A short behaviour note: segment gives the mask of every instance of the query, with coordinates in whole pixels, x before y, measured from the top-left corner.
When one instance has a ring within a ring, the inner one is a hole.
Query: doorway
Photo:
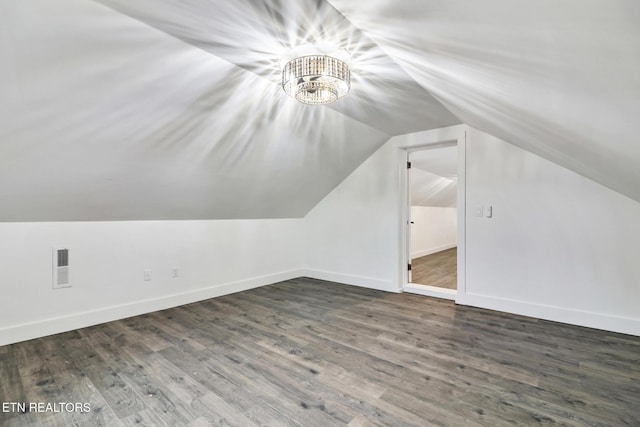
[[[407,150],[406,209],[407,226],[405,239],[408,265],[404,291],[449,299],[456,299],[458,287],[458,210],[459,188],[458,183],[459,171],[459,148],[456,142],[434,146],[428,146]]]

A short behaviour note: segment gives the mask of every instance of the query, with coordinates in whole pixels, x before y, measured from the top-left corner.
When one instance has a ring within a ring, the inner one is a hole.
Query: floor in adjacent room
[[[411,262],[412,270],[412,283],[434,286],[455,290],[457,287],[457,248],[453,248],[428,255],[413,259]]]
[[[21,343],[0,347],[0,399],[4,402],[75,402],[91,404],[90,413],[0,413],[1,426],[139,425],[158,426],[257,425],[350,426],[490,426],[515,425],[610,426],[640,426],[640,338],[462,306],[446,301],[416,295],[388,293],[309,279],[298,279],[197,303]]]

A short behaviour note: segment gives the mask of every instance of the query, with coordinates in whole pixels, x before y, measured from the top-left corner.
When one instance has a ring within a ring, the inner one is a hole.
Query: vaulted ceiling
[[[640,148],[636,127],[640,112],[640,2],[633,0],[482,0],[406,0],[395,2],[384,0],[329,0],[342,14],[373,40],[422,86],[463,122],[583,175],[640,202]]]
[[[391,136],[465,122],[542,156],[640,201],[640,155],[633,124],[640,111],[640,6],[634,1],[543,0],[534,2],[441,0],[367,1],[341,0],[321,1],[115,0],[27,0],[0,3],[0,46],[2,94],[0,102],[0,221],[260,218],[301,217]],[[352,54],[352,87],[350,95],[327,107],[303,106],[281,92],[279,66],[284,54],[294,46],[327,40]]]
[[[458,151],[457,146],[443,148],[418,150],[410,153],[409,158],[412,166],[409,172],[410,201],[412,206],[439,207],[457,207]]]

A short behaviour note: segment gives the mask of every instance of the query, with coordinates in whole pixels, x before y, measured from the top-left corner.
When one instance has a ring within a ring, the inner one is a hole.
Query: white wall
[[[455,247],[457,240],[457,209],[440,207],[411,206],[411,220],[413,223],[411,226],[411,257],[412,259]]]
[[[406,154],[398,147],[423,144],[429,140],[438,141],[451,141],[464,136],[464,127],[460,125],[391,139],[371,156],[306,215],[305,222],[307,233],[307,274],[312,277],[395,292],[401,291],[403,284],[398,262],[405,247],[401,241],[401,192],[406,191],[406,183],[401,185],[399,167],[406,159]]]
[[[0,223],[1,296],[0,301],[0,345],[191,302],[303,275],[397,292],[403,284],[399,261],[403,252],[401,217],[401,147],[414,146],[431,141],[454,140],[468,131],[466,192],[468,209],[459,227],[466,227],[466,286],[459,290],[457,302],[566,322],[640,335],[640,316],[637,309],[640,298],[640,204],[576,174],[504,142],[462,125],[392,138],[339,185],[303,219],[187,221]],[[71,247],[72,289],[51,290],[52,246],[65,245]],[[493,219],[475,217],[475,206],[493,205]],[[180,278],[170,279],[171,267],[180,267]],[[144,282],[142,271],[152,269],[152,282]]]
[[[565,322],[640,335],[640,265],[637,261],[640,250],[640,204],[577,174],[479,131],[469,128],[467,140],[467,271],[466,292],[458,302]],[[493,219],[475,217],[475,208],[489,204],[493,206]]]
[[[300,219],[274,219],[268,220],[168,221],[12,223],[0,223],[1,296],[0,301],[0,345],[166,308],[300,276],[303,259],[302,237],[304,221]],[[56,244],[70,247],[72,288],[52,290],[52,248]],[[143,269],[152,269],[152,281],[143,281]],[[179,267],[179,278],[171,279],[172,267]]]
[[[398,291],[397,283],[394,283],[395,269],[388,261],[397,258],[396,240],[398,235],[394,225],[397,215],[395,203],[397,199],[396,171],[394,167],[385,167],[388,160],[397,153],[389,143],[377,151],[307,214],[305,221],[307,232],[307,265],[311,271],[307,275],[322,279],[392,291]]]
[[[394,291],[402,287],[402,274],[397,274],[402,251],[400,217],[400,147],[417,145],[439,139],[450,139],[467,129],[466,160],[466,209],[464,226],[466,230],[466,286],[458,290],[457,302],[569,323],[640,335],[640,264],[636,261],[640,248],[640,204],[577,174],[505,142],[465,126],[458,126],[392,138],[365,162],[308,214],[306,223],[308,239],[311,243],[307,257],[307,266],[312,276]],[[493,219],[475,217],[475,207],[493,205]]]

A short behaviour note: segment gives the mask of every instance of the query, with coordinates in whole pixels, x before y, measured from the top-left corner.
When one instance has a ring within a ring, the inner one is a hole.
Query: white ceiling
[[[333,5],[398,63],[420,84],[465,123],[516,145],[581,174],[640,202],[640,148],[636,127],[640,112],[640,3],[636,0],[482,0],[405,0],[398,2],[383,0],[329,0]]]
[[[328,2],[314,0],[274,1],[237,0],[232,2],[205,0],[178,1],[174,0],[96,0],[100,3],[121,12],[163,32],[212,54],[261,77],[278,87],[281,83],[281,63],[290,51],[297,46],[322,42],[346,51],[351,55],[352,89],[347,98],[328,107],[390,135],[397,135],[461,122],[437,101],[374,42],[350,22]]]
[[[301,217],[391,136],[465,122],[576,171],[640,201],[640,153],[633,128],[640,109],[640,7],[635,1],[540,0],[535,2],[435,0],[357,2],[352,0],[306,1],[104,0],[26,0],[0,3],[0,91],[0,221],[260,218]],[[286,96],[280,88],[279,61],[290,47],[319,40],[329,41],[352,53],[352,93],[329,107],[302,106]]]
[[[444,207],[457,207],[457,188],[458,146],[442,148],[422,150],[410,152],[409,158],[412,167],[409,172],[409,178],[411,206]]]

